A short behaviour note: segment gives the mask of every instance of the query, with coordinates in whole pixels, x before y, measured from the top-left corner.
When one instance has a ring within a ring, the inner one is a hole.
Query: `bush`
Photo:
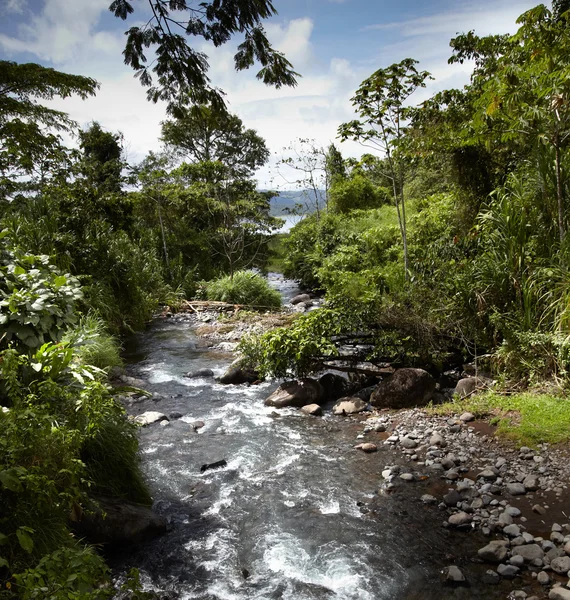
[[[232,276],[225,276],[209,282],[205,283],[206,295],[208,300],[227,302],[227,303],[244,305],[261,310],[268,309],[278,309],[281,305],[281,297],[278,291],[271,288],[265,278],[251,271],[238,271]]]

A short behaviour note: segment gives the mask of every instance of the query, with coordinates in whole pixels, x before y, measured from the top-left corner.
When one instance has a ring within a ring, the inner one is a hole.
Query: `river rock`
[[[305,406],[304,406],[299,410],[305,414],[312,416],[318,416],[322,415],[322,407],[317,404],[310,404]]]
[[[493,563],[499,563],[504,560],[507,555],[508,551],[507,547],[509,543],[505,540],[493,540],[484,547],[478,550],[478,556],[483,560]]]
[[[454,565],[447,567],[443,570],[443,574],[445,582],[453,584],[456,584],[465,582],[465,577],[461,570],[457,566]]]
[[[473,421],[475,418],[475,417],[472,413],[468,412],[463,412],[465,413],[461,414],[459,418],[460,420],[461,421],[465,423]]]
[[[448,519],[448,523],[452,526],[457,527],[470,523],[472,519],[471,515],[468,514],[461,510],[460,512],[452,514]]]
[[[455,388],[454,393],[458,395],[462,398],[468,396],[473,393],[481,383],[481,380],[475,377],[467,377],[459,380]]]
[[[156,514],[148,507],[122,500],[105,497],[96,497],[93,505],[89,507],[89,510],[82,513],[78,521],[72,524],[72,528],[81,536],[85,537],[93,543],[113,545],[123,545],[138,544],[162,534],[166,531],[166,520]]]
[[[559,557],[552,560],[550,564],[552,570],[559,574],[563,574],[567,573],[570,569],[570,556],[562,556],[564,557]]]
[[[336,415],[346,415],[355,414],[364,411],[367,407],[367,403],[362,400],[358,398],[352,397],[346,397],[340,399],[333,408],[333,413]]]
[[[431,398],[435,390],[435,381],[430,374],[421,369],[411,368],[403,368],[397,370],[390,378],[380,383],[373,392],[369,402],[374,406],[380,408],[408,408],[416,406],[425,406]]]
[[[295,305],[306,302],[310,302],[311,298],[309,294],[299,294],[295,296],[290,300],[290,304]]]
[[[506,579],[513,579],[519,572],[519,568],[513,565],[498,564],[500,565],[497,568],[497,573]]]
[[[203,368],[195,371],[191,371],[185,374],[184,377],[189,378],[199,378],[214,377],[214,371],[208,368]]]
[[[253,383],[259,380],[259,373],[254,369],[244,365],[242,360],[238,359],[231,364],[223,375],[219,378],[219,382],[223,384],[232,384],[236,385],[246,383]]]
[[[570,600],[570,590],[564,587],[553,587],[550,591],[548,596],[549,600]]]
[[[336,374],[330,373],[326,373],[319,378],[318,382],[323,387],[324,397],[328,400],[334,400],[348,396],[348,395],[353,387],[351,383],[346,378]]]
[[[378,448],[377,448],[376,444],[368,442],[366,443],[359,444],[355,446],[355,449],[359,449],[366,453],[371,453],[376,452]]]
[[[279,408],[291,406],[298,407],[302,407],[307,405],[322,402],[324,395],[324,390],[318,381],[308,378],[303,379],[288,381],[281,384],[265,401],[264,405]]]
[[[514,482],[512,483],[508,483],[506,487],[507,487],[507,492],[513,496],[526,494],[526,489],[523,483]]]
[[[155,411],[147,411],[139,415],[134,418],[134,422],[142,426],[147,426],[164,420],[168,420],[168,418],[165,414]]]
[[[519,555],[523,557],[526,562],[530,562],[536,559],[542,559],[544,556],[544,552],[542,548],[537,544],[533,543],[520,546],[513,548],[512,555]]]
[[[404,436],[400,441],[400,445],[403,447],[407,449],[413,449],[417,447],[418,446],[418,442],[410,437]]]

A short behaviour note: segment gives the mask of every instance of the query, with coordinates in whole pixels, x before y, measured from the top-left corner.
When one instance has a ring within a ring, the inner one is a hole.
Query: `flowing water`
[[[180,599],[223,600],[281,599],[286,600],[376,600],[507,597],[505,591],[479,583],[486,567],[469,562],[485,541],[474,534],[450,532],[441,526],[446,514],[420,504],[420,495],[431,490],[432,482],[401,483],[392,494],[379,493],[383,466],[397,462],[397,456],[381,446],[379,453],[368,455],[352,449],[362,428],[357,421],[335,417],[314,418],[303,416],[293,408],[276,412],[262,402],[278,385],[276,381],[253,386],[223,386],[211,378],[187,379],[182,374],[206,367],[221,375],[233,356],[202,348],[190,324],[184,321],[156,320],[147,332],[134,337],[127,346],[128,373],[148,381],[148,389],[163,397],[158,403],[150,398],[128,410],[135,414],[154,409],[164,413],[181,412],[184,416],[165,427],[156,424],[140,430],[142,465],[155,500],[155,510],[168,518],[170,532],[115,559],[116,571],[138,566],[146,585]],[[439,570],[449,564],[460,564],[471,585],[453,589],[441,583]],[[273,277],[273,282],[288,298],[297,291],[292,284]],[[201,473],[201,465],[225,459],[227,467]],[[190,424],[200,419],[206,425],[196,432]],[[367,436],[373,441],[381,436],[373,432]]]

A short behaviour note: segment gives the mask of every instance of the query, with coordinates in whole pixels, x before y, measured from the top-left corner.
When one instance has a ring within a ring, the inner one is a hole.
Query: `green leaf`
[[[20,481],[18,478],[7,471],[3,470],[5,471],[0,471],[0,483],[7,489],[11,491],[18,492],[22,491],[22,486]]]
[[[0,568],[5,567],[9,567],[9,564],[7,560],[0,556]]]
[[[31,537],[23,528],[19,528],[16,532],[20,546],[28,553],[31,553],[33,549],[33,541]]]

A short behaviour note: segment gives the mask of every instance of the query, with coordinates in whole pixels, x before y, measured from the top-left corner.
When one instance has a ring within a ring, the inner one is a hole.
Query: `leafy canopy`
[[[296,85],[298,74],[283,54],[273,49],[265,34],[261,21],[278,13],[270,0],[217,0],[205,1],[193,6],[186,0],[148,0],[150,18],[142,26],[134,25],[126,32],[127,40],[123,56],[126,64],[133,68],[142,85],[149,88],[146,96],[151,102],[167,101],[169,113],[175,114],[184,106],[190,104],[211,104],[218,108],[224,108],[223,91],[211,86],[207,73],[209,66],[207,56],[189,45],[186,38],[201,38],[217,47],[229,42],[235,34],[243,34],[244,38],[234,57],[235,70],[240,71],[252,67],[257,60],[262,66],[256,76],[266,84],[278,87]],[[117,17],[125,21],[135,10],[132,1],[125,0],[114,0],[108,9]],[[149,60],[144,52],[151,48],[154,56]]]

